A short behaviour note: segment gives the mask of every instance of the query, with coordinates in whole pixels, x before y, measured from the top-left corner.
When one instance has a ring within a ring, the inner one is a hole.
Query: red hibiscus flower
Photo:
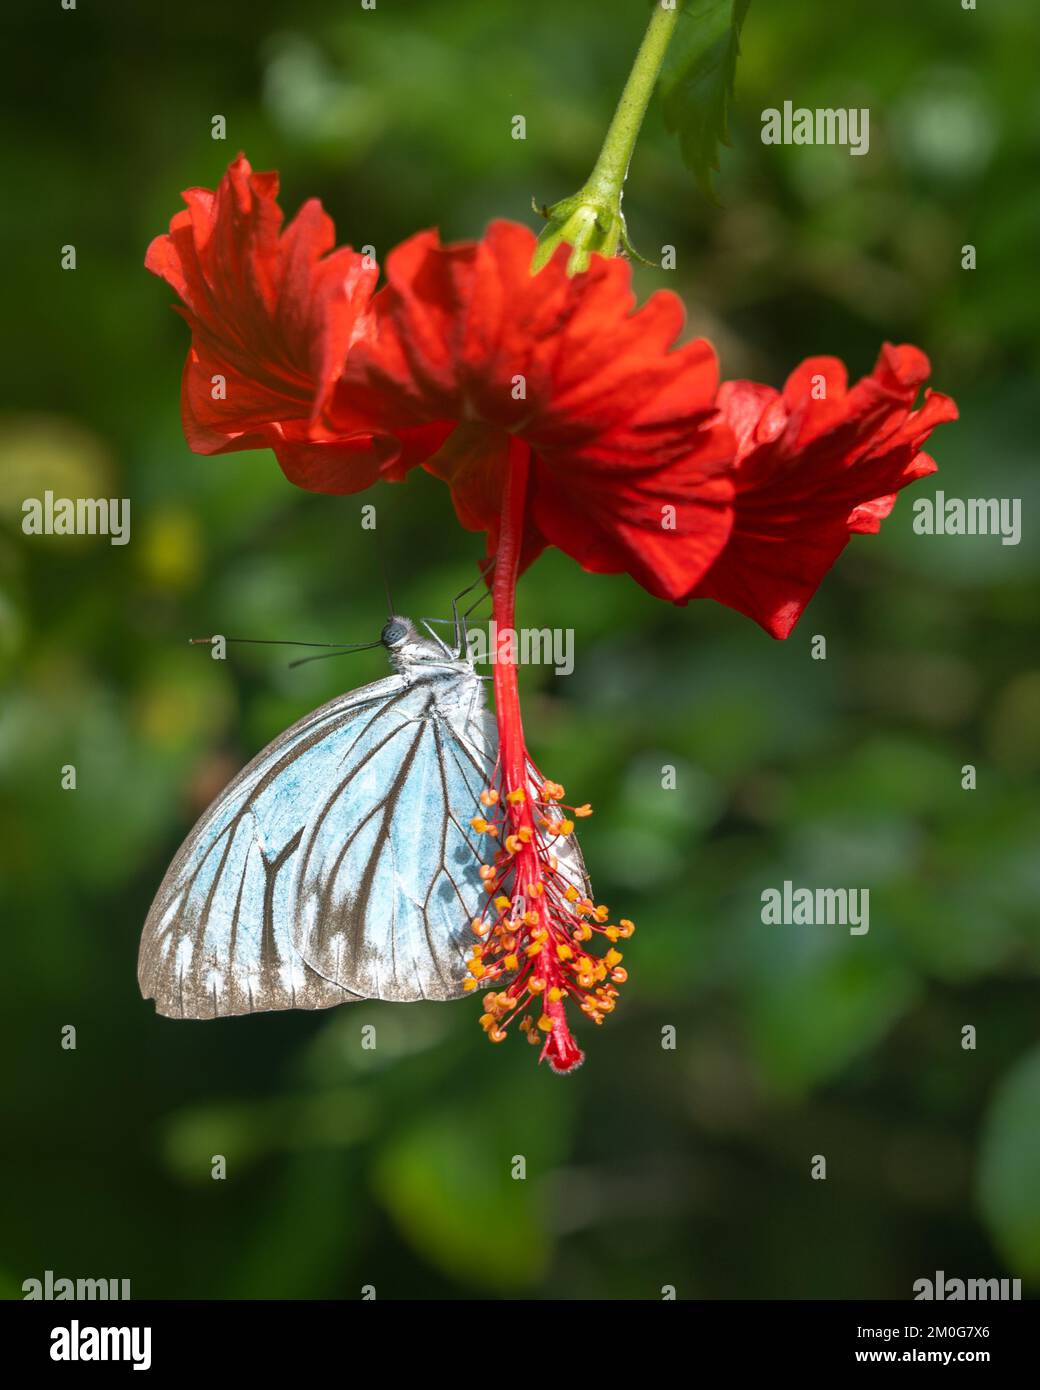
[[[487,532],[494,551],[511,439],[532,463],[520,570],[547,545],[558,546],[594,572],[629,572],[652,593],[675,601],[704,572],[724,545],[730,522],[732,435],[714,407],[717,372],[714,351],[703,339],[674,348],[685,315],[676,295],[660,291],[635,313],[628,263],[598,257],[587,274],[567,277],[565,246],[536,278],[529,274],[535,236],[521,225],[494,222],[482,241],[442,246],[434,232],[422,232],[389,253],[386,285],[368,306],[377,272],[347,248],[321,259],[334,243],[333,226],[313,199],[281,234],[276,174],[255,174],[239,155],[214,193],[196,188],[184,193],[188,206],[150,246],[145,264],[178,291],[193,335],[182,391],[182,412],[188,445],[201,454],[270,446],[292,482],[320,493],[354,493],[381,476],[398,481],[417,463],[449,482],[462,525]]]
[[[182,420],[189,447],[204,455],[269,446],[302,483],[311,467],[327,468],[330,455],[360,489],[376,479],[379,464],[368,439],[334,440],[321,424],[322,407],[338,377],[378,278],[378,268],[346,247],[327,256],[335,241],[333,224],[316,199],[308,200],[283,232],[277,173],[255,173],[241,154],[230,166],[216,192],[196,187],[183,193],[187,207],[172,218],[169,233],[156,237],[147,250],[146,267],[171,285],[183,302],[182,313],[193,333],[182,381]]]
[[[845,366],[836,358],[808,358],[789,376],[782,393],[749,381],[724,382],[718,402],[736,437],[734,522],[725,548],[689,596],[713,598],[752,617],[774,637],[786,637],[853,532],[876,532],[891,510],[901,487],[936,470],[936,463],[920,449],[936,425],[957,418],[956,404],[946,395],[927,390],[919,410],[912,405],[931,369],[927,357],[915,347],[884,345],[873,373],[848,390]]]
[[[547,545],[557,546],[593,572],[628,572],[657,597],[677,599],[720,551],[729,529],[731,435],[715,414],[716,363],[713,350],[703,339],[674,348],[685,314],[676,295],[660,291],[635,313],[628,263],[596,257],[588,273],[567,277],[565,246],[536,277],[530,271],[536,237],[521,225],[494,222],[480,242],[442,246],[434,232],[422,232],[391,252],[386,262],[387,284],[373,299],[368,333],[350,358],[329,408],[329,421],[344,432],[384,429],[401,450],[385,475],[399,479],[416,463],[448,482],[463,526],[488,532],[489,552],[496,548],[509,458],[530,458],[520,571]],[[328,492],[350,485],[334,459],[328,467],[300,482]]]

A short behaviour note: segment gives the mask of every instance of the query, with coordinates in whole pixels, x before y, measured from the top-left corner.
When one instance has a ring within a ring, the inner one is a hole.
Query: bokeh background
[[[638,921],[623,1000],[572,1079],[552,1077],[517,1038],[496,1049],[482,1041],[474,1004],[358,1007],[189,1025],[155,1018],[134,981],[139,927],[167,863],[204,803],[254,751],[307,709],[384,671],[381,651],[291,670],[276,648],[237,648],[220,664],[185,639],[213,631],[318,640],[368,640],[385,612],[378,558],[358,509],[372,500],[399,609],[438,615],[471,577],[481,543],[458,529],[443,485],[426,476],[345,500],[297,492],[265,453],[194,458],[180,436],[177,387],[188,334],[141,258],[191,183],[213,186],[237,150],[282,173],[285,208],[319,194],[345,241],[385,248],[424,225],[458,238],[575,190],[589,169],[647,16],[642,0],[380,1],[374,12],[331,0],[52,4],[24,8],[5,74],[5,297],[0,559],[4,1105],[0,1283],[10,1297],[30,1275],[130,1277],[135,1297],[356,1297],[367,1283],[382,1297],[658,1297],[668,1283],[683,1297],[908,1297],[917,1277],[1012,1275],[1040,1288],[1040,1045],[1038,1041],[1040,672],[1036,642],[1037,93],[1031,0],[962,6],[955,0],[752,3],[717,207],[701,197],[654,109],[632,167],[625,208],[636,247],[677,246],[676,271],[637,270],[639,294],[671,286],[719,349],[724,374],[779,382],[804,354],[837,353],[862,375],[884,339],[922,344],[963,417],[932,440],[942,471],[915,492],[1023,499],[1023,543],[914,536],[908,493],[879,537],[855,539],[788,642],[775,643],[740,615],[708,604],[673,610],[624,579],[590,576],[547,554],[521,583],[521,622],[577,628],[574,677],[524,671],[530,742],[543,767],[598,809],[582,840],[600,898]],[[761,925],[759,893],[783,882],[870,886],[870,935]],[[871,152],[762,146],[759,112],[788,98],[807,106],[870,106]],[[21,500],[54,493],[132,499],[132,542],[21,536]],[[360,1049],[361,1024],[376,1023],[378,1049]],[[228,1180],[210,1179],[211,1155],[227,1155]],[[660,790],[664,763],[678,766],[678,790]],[[827,1181],[809,1179],[814,1154],[827,1156]],[[978,270],[961,270],[963,244],[977,246]],[[527,1181],[510,1180],[514,1154],[527,1156]],[[827,660],[810,659],[812,635],[827,636]],[[527,116],[527,141],[509,138],[515,113]],[[65,763],[77,765],[78,789],[60,790]],[[226,116],[227,141],[210,139],[212,115]],[[66,243],[78,248],[75,272],[58,268]],[[961,790],[963,765],[977,767],[978,790]]]

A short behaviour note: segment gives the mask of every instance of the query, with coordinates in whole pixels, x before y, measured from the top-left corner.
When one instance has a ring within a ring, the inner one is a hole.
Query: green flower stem
[[[631,251],[621,207],[624,185],[634,147],[669,44],[685,0],[675,0],[671,8],[656,0],[651,18],[591,174],[580,192],[557,203],[548,212],[548,222],[539,239],[531,267],[533,274],[548,261],[559,244],[568,244],[573,248],[566,270],[572,275],[587,268],[593,251],[608,256],[616,255],[620,244]]]
[[[585,186],[587,192],[607,198],[615,198],[619,204],[634,147],[670,41],[673,35],[682,6],[682,0],[675,0],[674,8],[665,9],[658,0],[623,90],[596,163]]]

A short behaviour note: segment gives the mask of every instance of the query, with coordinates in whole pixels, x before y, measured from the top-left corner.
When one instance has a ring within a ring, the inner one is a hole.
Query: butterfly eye
[[[407,626],[399,620],[393,619],[385,625],[381,635],[381,640],[387,647],[396,645],[403,641],[408,633]]]

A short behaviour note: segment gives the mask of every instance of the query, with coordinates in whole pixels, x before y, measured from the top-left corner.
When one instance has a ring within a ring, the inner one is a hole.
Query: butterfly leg
[[[431,629],[430,624],[434,623],[445,625],[450,621],[454,629],[455,645],[452,655],[457,660],[468,647],[466,624],[466,618],[483,602],[490,592],[487,588],[471,606],[460,614],[458,605],[469,593],[486,579],[496,563],[496,557],[492,556],[487,558],[481,566],[479,576],[454,598],[451,603],[452,619],[421,618],[422,623],[437,641],[442,641]]]

